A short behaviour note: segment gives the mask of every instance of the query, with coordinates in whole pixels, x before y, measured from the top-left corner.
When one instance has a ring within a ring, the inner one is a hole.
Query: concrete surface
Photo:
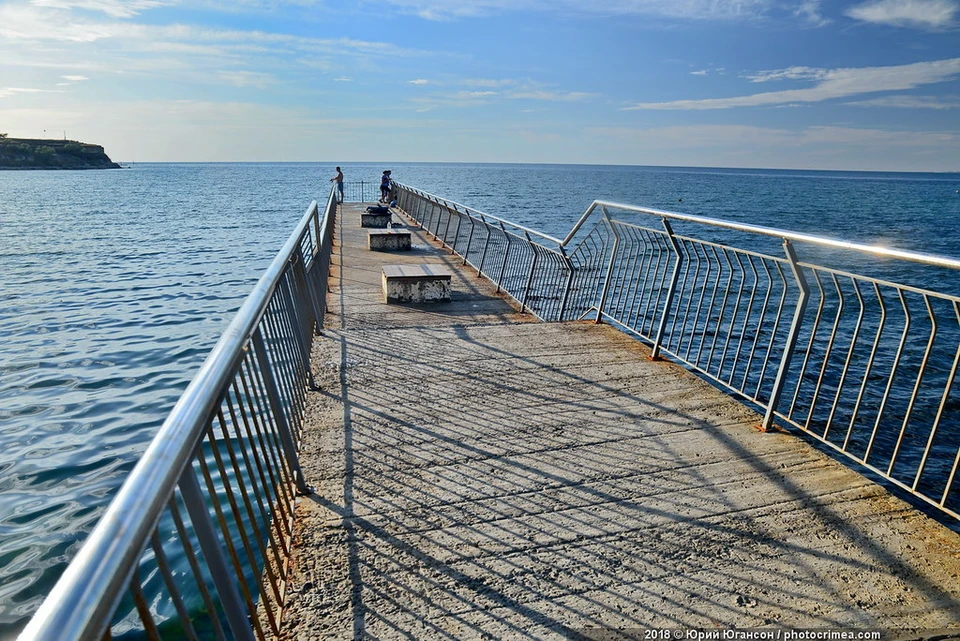
[[[411,236],[410,232],[390,229],[383,231],[374,231],[368,232],[368,249],[375,251],[407,251],[411,249]]]
[[[381,303],[381,262],[434,263],[456,269],[460,260],[436,249],[417,231],[410,257],[369,253],[358,220],[362,205],[342,207],[326,336],[318,339],[312,359],[321,390],[310,394],[301,463],[315,494],[298,500],[291,580],[283,617],[285,639],[470,639],[649,638],[640,629],[788,627],[903,630],[960,627],[960,537],[789,434],[757,432],[758,415],[676,365],[647,360],[648,349],[606,325],[538,323],[516,312],[472,272],[454,271],[451,304],[424,308]]]

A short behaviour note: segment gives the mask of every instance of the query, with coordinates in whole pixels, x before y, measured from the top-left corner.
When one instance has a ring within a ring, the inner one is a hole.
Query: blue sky
[[[102,144],[115,161],[393,161],[535,162],[881,170],[960,171],[960,0],[426,0],[194,0],[0,0],[0,131],[15,137],[66,137]]]

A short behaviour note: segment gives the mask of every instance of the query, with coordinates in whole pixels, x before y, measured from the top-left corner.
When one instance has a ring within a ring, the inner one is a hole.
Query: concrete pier
[[[960,629],[960,537],[857,473],[789,434],[757,432],[758,414],[673,363],[649,361],[646,347],[608,326],[589,323],[540,323],[509,306],[488,283],[417,231],[409,253],[386,255],[366,250],[366,232],[358,225],[363,205],[341,205],[325,335],[314,344],[313,367],[320,391],[310,392],[300,460],[313,495],[299,498],[283,626],[286,639],[652,639],[642,629],[813,628],[890,631]],[[380,288],[383,264],[442,265],[452,270],[451,303],[422,307],[386,305]]]

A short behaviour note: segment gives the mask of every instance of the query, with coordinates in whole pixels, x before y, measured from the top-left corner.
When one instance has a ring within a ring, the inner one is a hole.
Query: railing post
[[[504,235],[506,245],[498,279],[497,282],[497,292],[501,291],[503,278],[504,277],[511,244],[510,236],[506,231],[502,222],[500,222],[499,226]]]
[[[425,225],[427,213],[427,209],[429,202],[421,193],[419,196],[419,202],[417,222],[420,228],[421,229],[426,230],[426,225]]]
[[[523,313],[526,308],[526,303],[528,299],[530,288],[539,257],[539,254],[536,250],[535,246],[530,237],[529,233],[525,231],[524,233],[531,250],[533,253],[533,257],[524,292],[522,301],[521,302],[521,313]]]
[[[482,275],[491,234],[491,227],[482,215],[480,217],[486,229],[487,233],[482,253],[480,262],[477,268],[478,276]]]
[[[437,219],[436,226],[436,231],[439,231],[440,208],[439,199],[433,198],[429,219],[428,217],[427,222],[426,229],[436,240],[437,234],[433,229],[435,217]]]
[[[459,238],[460,231],[462,224],[462,217],[466,213],[462,214],[456,209],[456,205],[454,208],[457,213],[457,223],[453,239],[453,244],[448,246],[450,247],[453,254],[457,254],[457,242]]]
[[[318,318],[315,325],[315,331],[317,335],[322,335],[327,307],[326,299],[329,274],[330,257],[332,252],[333,233],[336,221],[335,212],[330,212],[326,221],[327,231],[326,237],[320,237],[320,231],[318,235],[320,246],[309,274],[310,286],[318,306]],[[313,291],[315,281],[319,281],[318,291]]]
[[[452,217],[452,213],[449,206],[445,207],[447,215],[446,224],[444,229],[444,233],[443,237],[441,241],[441,245],[450,248],[447,242],[447,238],[449,231],[450,225]],[[453,206],[453,210],[456,211],[456,206]]]
[[[282,279],[278,287],[285,302],[289,309],[291,325],[295,334],[295,339],[300,349],[301,357],[307,373],[308,383],[311,389],[317,389],[313,375],[310,359],[310,346],[307,336],[309,332],[308,323],[303,323],[301,305],[295,293],[293,285],[288,277]],[[295,268],[293,274],[297,274]]]
[[[299,259],[296,264],[297,270],[297,282],[299,287],[301,287],[310,304],[313,315],[313,329],[315,333],[319,333],[322,321],[322,312],[311,282],[306,266],[305,260],[302,248],[298,248],[298,253]],[[311,272],[316,266],[316,262],[319,254],[314,254],[313,262],[311,264]]]
[[[413,215],[414,220],[418,227],[422,228],[421,220],[422,216],[423,203],[423,199],[421,195],[417,193],[415,204],[415,212]]]
[[[235,639],[242,641],[255,641],[253,631],[235,580],[231,578],[232,573],[226,560],[192,465],[187,465],[180,477],[178,485],[201,551],[208,567],[229,627]],[[203,456],[203,448],[198,448],[198,455]],[[218,447],[214,439],[211,447]],[[215,618],[216,612],[209,615]]]
[[[285,415],[279,391],[259,326],[252,336],[253,344],[268,395],[268,400],[275,418],[283,449],[293,474],[297,490],[302,495],[309,495],[310,491],[305,482],[299,460],[294,439]]]
[[[603,323],[603,309],[607,298],[614,265],[619,246],[620,240],[619,234],[612,223],[608,212],[605,207],[600,207],[608,227],[614,236],[614,241],[608,263],[606,275],[597,308],[597,317],[594,323],[599,324]]]
[[[674,234],[672,227],[667,219],[663,217],[662,222],[667,234],[669,240],[677,257],[663,309],[659,325],[654,341],[650,358],[652,360],[658,360],[661,347],[661,342],[664,335],[669,314],[671,310],[676,288],[678,282],[683,259],[679,244]]]
[[[563,294],[559,311],[557,318],[557,321],[562,321],[563,317],[568,301],[572,285],[574,274],[574,265],[567,254],[563,245],[562,244],[557,246],[568,269],[568,275],[566,285]]]
[[[466,246],[465,251],[462,256],[462,264],[466,265],[468,261],[468,258],[472,242],[473,235],[475,227],[473,217],[467,214],[467,218],[469,222],[470,226],[470,231],[468,237],[468,241]]]
[[[775,379],[766,411],[761,426],[762,431],[770,431],[773,423],[775,411],[781,397],[792,358],[793,352],[799,337],[800,328],[809,297],[809,286],[798,263],[795,251],[789,240],[784,240],[783,246],[792,271],[799,287],[800,293],[794,315],[784,348],[780,366]],[[776,337],[771,336],[771,341]]]

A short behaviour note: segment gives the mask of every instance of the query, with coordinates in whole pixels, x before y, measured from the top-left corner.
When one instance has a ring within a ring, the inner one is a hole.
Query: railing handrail
[[[878,256],[903,260],[938,267],[960,270],[960,259],[927,253],[855,242],[764,226],[730,221],[697,215],[686,214],[652,208],[640,207],[609,201],[595,200],[588,208],[562,242],[563,247],[567,245],[597,207],[607,207],[630,212],[695,223],[794,241],[834,248],[868,253]]]
[[[607,207],[642,214],[762,235],[775,238],[853,251],[869,253],[874,255],[914,262],[927,265],[960,270],[960,259],[927,253],[866,244],[765,226],[731,221],[709,217],[631,205],[605,200],[594,200],[562,240],[547,234],[428,192],[398,183],[402,187],[436,202],[461,208],[466,215],[478,215],[548,241],[565,249],[597,208]]]
[[[407,189],[420,195],[433,200],[440,204],[441,202],[447,206],[455,206],[463,209],[462,213],[469,215],[475,214],[521,231],[526,233],[546,240],[559,246],[563,241],[543,232],[535,230],[494,215],[488,214],[454,201],[399,183],[396,184],[399,187]]]
[[[255,330],[291,258],[318,211],[318,203],[313,201],[295,229],[246,299],[167,417],[160,429],[75,557],[18,639],[86,639],[95,627],[100,628],[117,606],[136,563],[199,442],[211,412],[231,378],[251,335]]]

